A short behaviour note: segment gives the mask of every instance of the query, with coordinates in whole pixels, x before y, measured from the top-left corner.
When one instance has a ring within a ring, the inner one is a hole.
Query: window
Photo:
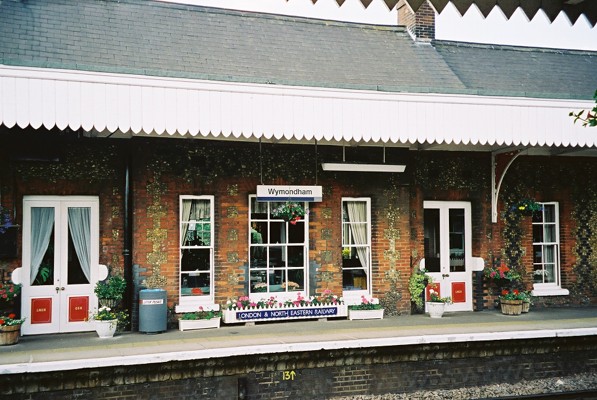
[[[543,207],[541,211],[534,213],[532,219],[533,243],[533,273],[534,291],[536,295],[563,294],[560,288],[559,244],[559,220],[558,203],[551,202],[549,203],[541,203]]]
[[[213,196],[180,196],[180,304],[197,304],[213,302],[213,258],[214,250],[213,239],[214,235],[213,218]]]
[[[258,202],[255,196],[250,196],[249,240],[250,294],[263,293],[263,292],[281,294],[300,291],[307,292],[306,268],[308,257],[308,213],[304,219],[290,223],[272,215],[272,210],[284,204],[283,202]],[[300,203],[306,209],[306,203]]]
[[[344,297],[360,297],[364,292],[371,294],[370,285],[371,280],[370,273],[371,258],[370,217],[370,199],[349,199],[347,198],[342,200],[342,264]],[[353,292],[354,296],[345,292]]]

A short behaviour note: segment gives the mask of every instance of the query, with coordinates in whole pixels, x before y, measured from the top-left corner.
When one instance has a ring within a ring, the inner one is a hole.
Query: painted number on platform
[[[296,372],[294,371],[283,371],[282,375],[282,379],[285,380],[294,380],[296,376]]]

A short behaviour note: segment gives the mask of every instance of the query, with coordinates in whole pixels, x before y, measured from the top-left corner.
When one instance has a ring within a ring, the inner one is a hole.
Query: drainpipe
[[[125,308],[128,309],[132,320],[134,289],[133,275],[132,256],[132,211],[131,207],[132,201],[132,194],[130,177],[131,175],[132,153],[130,139],[126,146],[126,160],[124,182],[124,193],[123,200],[124,216],[123,229],[124,233],[123,250],[123,257],[124,277],[127,282],[125,300]]]

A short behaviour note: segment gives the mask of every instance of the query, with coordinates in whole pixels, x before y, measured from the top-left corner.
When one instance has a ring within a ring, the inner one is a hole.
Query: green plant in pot
[[[429,283],[433,282],[432,278],[428,275],[426,270],[422,270],[418,268],[414,268],[409,280],[409,284],[408,286],[411,297],[411,301],[414,305],[416,312],[420,313],[424,313],[424,295],[425,289]]]
[[[98,298],[101,305],[105,307],[110,307],[112,308],[119,304],[123,297],[126,287],[126,282],[124,278],[120,276],[112,276],[107,279],[108,280],[97,282],[94,291]]]

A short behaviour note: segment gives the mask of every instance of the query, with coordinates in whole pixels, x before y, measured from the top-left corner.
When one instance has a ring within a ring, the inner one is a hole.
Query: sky
[[[436,39],[484,43],[503,44],[538,47],[559,48],[597,51],[597,27],[592,28],[584,16],[580,17],[573,27],[563,13],[551,24],[541,9],[530,22],[520,8],[514,13],[510,20],[506,20],[501,10],[495,7],[486,20],[475,6],[471,7],[463,17],[450,2],[436,19]],[[397,10],[389,11],[383,0],[373,0],[366,10],[359,0],[346,0],[340,8],[334,0],[318,0],[315,4],[310,0],[161,0],[170,2],[192,4],[249,11],[267,12],[277,14],[294,15],[315,18],[385,25],[392,25],[397,23]]]

